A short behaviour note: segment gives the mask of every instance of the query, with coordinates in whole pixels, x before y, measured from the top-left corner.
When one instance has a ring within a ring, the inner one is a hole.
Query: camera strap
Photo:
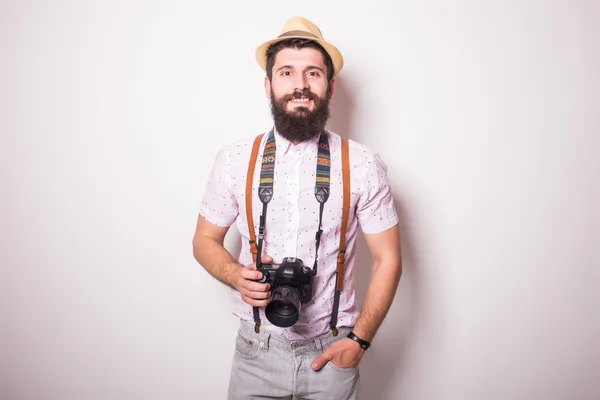
[[[249,241],[252,258],[259,270],[262,264],[261,258],[267,209],[267,204],[271,201],[273,194],[274,173],[276,150],[274,130],[270,130],[263,151],[261,166],[260,181],[258,191],[259,198],[263,204],[263,209],[260,217],[258,243],[255,233],[252,212],[252,183],[259,150],[263,134],[256,136],[254,141],[249,164],[246,182],[246,212],[249,234]],[[343,202],[342,225],[337,263],[336,285],[334,297],[334,303],[330,325],[334,336],[338,335],[336,327],[340,293],[343,286],[345,255],[345,239],[349,209],[350,190],[349,177],[348,140],[342,137],[342,165],[343,187]],[[322,232],[322,217],[325,203],[328,199],[330,194],[330,170],[331,164],[329,142],[326,134],[322,133],[319,139],[316,171],[315,196],[320,205],[318,229],[315,236],[316,246],[313,270],[313,277],[317,272],[317,260]],[[261,324],[258,306],[253,308],[253,312],[256,333],[259,333]]]

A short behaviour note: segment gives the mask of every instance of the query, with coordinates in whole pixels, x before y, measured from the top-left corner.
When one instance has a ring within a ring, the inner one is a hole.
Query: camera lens
[[[281,286],[276,288],[273,292],[272,300],[268,304],[265,309],[265,314],[268,320],[273,324],[280,327],[289,327],[294,325],[297,321],[299,317],[300,307],[300,296],[296,289],[285,286]]]

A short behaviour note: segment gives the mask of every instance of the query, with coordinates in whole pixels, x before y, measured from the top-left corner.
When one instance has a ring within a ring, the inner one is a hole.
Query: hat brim
[[[270,40],[260,45],[257,49],[255,55],[260,67],[266,72],[267,57],[266,52],[270,45],[285,40],[295,38],[307,39],[315,42],[322,46],[331,58],[333,65],[333,72],[332,79],[338,75],[343,66],[343,58],[340,51],[333,45],[323,40],[301,35],[290,36],[282,37]]]

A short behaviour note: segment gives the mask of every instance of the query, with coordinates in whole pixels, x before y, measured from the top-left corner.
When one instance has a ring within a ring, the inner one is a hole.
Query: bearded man
[[[397,216],[384,163],[378,155],[365,146],[326,129],[337,76],[344,65],[342,55],[336,47],[325,41],[319,28],[305,18],[295,17],[287,21],[279,36],[260,45],[256,51],[257,61],[266,74],[263,87],[271,103],[273,127],[264,134],[226,146],[218,152],[200,207],[193,243],[193,256],[213,277],[230,287],[234,303],[233,314],[240,320],[229,385],[229,399],[358,399],[359,362],[369,347],[393,300],[401,274],[401,258]],[[366,298],[361,307],[355,301],[354,271],[367,265],[355,265],[355,245],[360,226],[373,262]],[[239,257],[234,257],[223,246],[224,237],[234,221],[243,240]],[[349,160],[344,168],[342,160],[345,153]]]

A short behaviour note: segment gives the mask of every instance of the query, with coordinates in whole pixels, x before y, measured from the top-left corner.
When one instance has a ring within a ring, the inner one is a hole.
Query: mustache
[[[308,89],[306,88],[302,90],[295,90],[293,94],[286,95],[282,97],[282,100],[286,102],[291,100],[293,99],[306,98],[309,100],[314,100],[317,96]]]

